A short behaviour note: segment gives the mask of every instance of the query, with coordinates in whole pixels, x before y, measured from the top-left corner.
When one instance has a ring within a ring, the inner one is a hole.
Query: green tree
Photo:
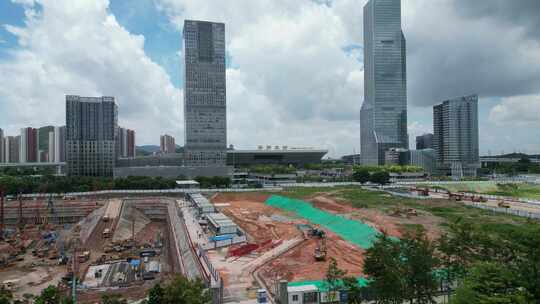
[[[390,238],[385,232],[378,236],[373,245],[366,251],[364,270],[370,280],[370,287],[373,291],[377,303],[386,304],[401,304],[405,299],[405,282],[401,257],[401,250],[399,242]]]
[[[389,183],[390,181],[390,176],[388,172],[384,171],[380,171],[372,174],[371,173],[370,182],[377,184],[384,185],[385,185]]]
[[[438,283],[435,276],[435,271],[439,264],[438,260],[435,256],[435,244],[428,239],[423,229],[419,229],[412,233],[405,235],[400,243],[402,262],[404,268],[405,284],[405,291],[410,303],[427,304],[435,303],[435,294],[438,287]]]
[[[178,276],[170,282],[164,289],[164,295],[162,303],[167,304],[205,304],[211,302],[211,295],[207,288],[205,287],[203,282],[199,279],[191,281],[186,278],[182,276]]]
[[[7,289],[3,286],[1,286],[0,289],[0,304],[10,304],[13,299],[13,295],[11,291]]]
[[[153,286],[152,288],[149,292],[148,302],[146,303],[151,304],[163,304],[164,290],[159,283]]]
[[[330,258],[330,262],[326,274],[325,279],[325,283],[328,289],[329,293],[329,301],[337,301],[337,293],[342,285],[342,278],[346,275],[347,271],[343,270],[338,267],[337,262],[334,258]]]
[[[525,291],[519,288],[514,273],[509,269],[496,263],[490,262],[478,262],[471,270],[469,274],[457,290],[450,303],[453,304],[511,304],[532,303],[527,300],[527,295]]]
[[[369,171],[363,168],[356,168],[353,173],[353,178],[355,181],[360,183],[363,184],[369,181],[371,176]]]
[[[127,300],[122,298],[122,296],[118,294],[107,294],[102,296],[102,304],[127,304]]]
[[[35,299],[34,303],[37,304],[68,304],[72,303],[72,299],[68,297],[61,293],[59,289],[56,286],[50,285],[48,287],[42,290],[40,295]]]
[[[343,285],[345,290],[347,290],[347,302],[350,304],[358,304],[362,303],[363,299],[362,294],[362,288],[359,286],[358,281],[355,277],[351,276],[347,276],[343,278]]]

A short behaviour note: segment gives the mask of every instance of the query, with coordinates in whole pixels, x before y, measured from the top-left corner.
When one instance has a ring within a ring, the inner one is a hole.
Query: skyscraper
[[[160,136],[160,152],[164,154],[175,153],[176,147],[175,142],[175,138],[169,135],[165,134]]]
[[[477,169],[480,167],[479,160],[479,141],[478,118],[478,95],[471,95],[457,98],[445,101],[439,105],[435,105],[433,109],[434,119],[434,148],[436,152],[437,160],[437,165],[442,174],[447,174],[451,173],[454,178],[458,179],[464,176],[476,176]]]
[[[23,128],[21,130],[19,149],[20,149],[19,154],[19,159],[21,163],[32,163],[38,161],[38,130],[31,127]]]
[[[417,150],[428,149],[432,149],[433,147],[433,134],[429,133],[427,133],[416,137],[416,148]]]
[[[366,165],[384,165],[385,152],[391,148],[408,148],[407,119],[406,43],[401,27],[401,0],[370,0],[364,7],[364,101],[362,105],[360,116],[361,130],[361,162]]]
[[[184,76],[184,85],[185,147],[185,161],[187,166],[226,166],[226,90],[225,57],[225,24],[202,21],[185,20],[183,29],[185,65]]]
[[[66,151],[67,173],[73,176],[112,176],[116,157],[115,150],[117,126],[117,118],[118,112],[114,97],[84,97],[68,95],[66,98]]]

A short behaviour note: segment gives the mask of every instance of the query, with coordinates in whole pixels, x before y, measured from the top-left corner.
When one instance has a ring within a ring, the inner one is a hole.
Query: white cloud
[[[65,124],[65,95],[70,94],[86,96],[115,96],[119,107],[119,121],[121,125],[136,130],[138,143],[156,142],[160,133],[165,132],[181,135],[181,116],[180,112],[181,92],[174,88],[164,69],[152,61],[144,52],[144,37],[131,34],[122,27],[108,11],[109,2],[105,0],[35,0],[41,7],[38,13],[34,6],[34,1],[23,1],[26,13],[25,27],[6,26],[7,30],[17,36],[20,47],[11,53],[11,58],[0,62],[0,110],[0,118],[9,133],[15,133],[19,127],[26,125],[39,126],[47,124]]]
[[[158,7],[170,16],[171,21],[181,29],[184,19],[197,19],[224,22],[226,26],[227,51],[232,58],[232,67],[227,71],[228,101],[228,142],[241,147],[253,147],[259,144],[316,146],[332,150],[332,156],[348,153],[359,146],[359,111],[363,96],[363,66],[357,59],[357,51],[347,55],[342,48],[353,43],[348,33],[353,29],[347,28],[340,15],[346,15],[351,21],[356,14],[351,14],[346,5],[353,7],[354,1],[342,1],[336,6],[321,5],[310,0],[289,1],[285,0],[239,0],[232,3],[228,1],[197,1],[157,0]]]
[[[489,117],[490,122],[498,126],[533,126],[540,127],[540,95],[529,95],[527,96],[521,96],[511,97],[503,99],[501,103],[493,107],[490,112]],[[535,133],[540,134],[540,131]]]

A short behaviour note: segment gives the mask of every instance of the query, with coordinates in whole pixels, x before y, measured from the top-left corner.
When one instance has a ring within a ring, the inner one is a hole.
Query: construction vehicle
[[[324,233],[319,240],[318,239],[317,245],[314,251],[314,259],[317,261],[322,261],[326,260],[327,251],[326,240],[326,236]]]
[[[499,203],[498,201],[498,207],[503,208],[509,209],[511,207],[509,203],[508,203],[503,200],[502,199]]]
[[[102,234],[103,238],[110,238],[111,236],[111,232],[109,228],[106,228],[104,229]]]
[[[83,263],[89,260],[90,258],[90,251],[85,251],[81,252],[78,256],[78,261],[79,263]]]
[[[462,200],[462,195],[457,193],[453,193],[449,191],[447,191],[448,198],[449,200],[460,201]]]
[[[471,199],[472,202],[487,202],[487,199],[485,197],[481,196],[477,196],[473,195]]]

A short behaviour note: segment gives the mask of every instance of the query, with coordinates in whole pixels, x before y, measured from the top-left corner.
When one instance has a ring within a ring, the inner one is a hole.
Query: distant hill
[[[150,155],[152,154],[160,151],[160,146],[156,145],[144,145],[140,146],[136,146],[136,154],[139,156],[143,156]],[[176,145],[176,152],[179,153],[183,152],[183,147],[178,145]]]

